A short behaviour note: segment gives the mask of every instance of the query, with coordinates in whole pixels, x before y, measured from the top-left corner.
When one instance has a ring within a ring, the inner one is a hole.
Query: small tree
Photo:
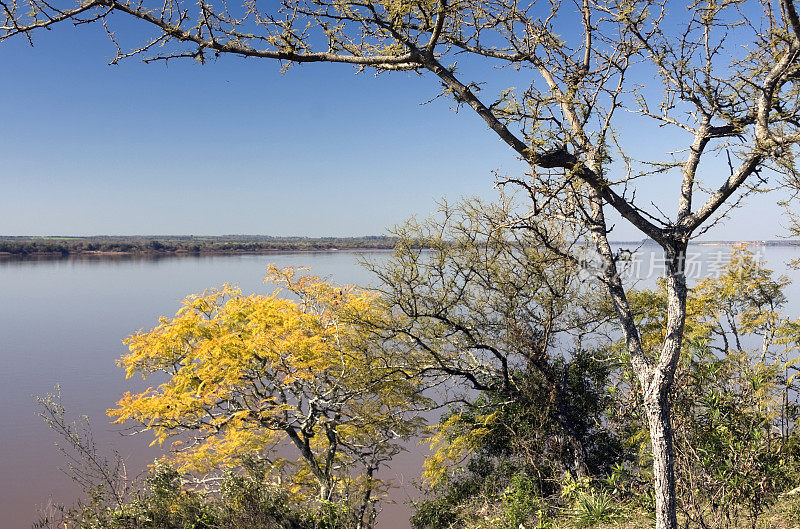
[[[417,351],[407,369],[440,388],[451,409],[434,428],[430,439],[433,452],[426,461],[424,475],[430,498],[419,504],[411,523],[420,528],[467,527],[478,525],[479,513],[502,505],[499,526],[515,528],[549,512],[554,503],[542,499],[558,495],[565,477],[584,478],[602,476],[622,457],[621,443],[606,419],[610,402],[607,386],[617,363],[601,345],[611,343],[603,334],[609,320],[602,308],[603,292],[581,278],[570,260],[540,245],[531,231],[517,229],[518,215],[511,200],[490,204],[470,199],[454,207],[443,203],[437,216],[422,222],[410,221],[394,231],[399,241],[389,261],[373,268],[381,281],[378,288],[393,317],[381,322],[380,332],[391,340],[398,336]],[[563,247],[577,243],[564,238]]]
[[[205,62],[208,58],[228,54],[293,63],[333,62],[382,71],[409,70],[430,75],[458,107],[470,107],[529,169],[529,175],[505,180],[522,186],[530,193],[532,216],[556,219],[592,240],[604,265],[599,278],[610,294],[627,346],[627,353],[640,384],[652,441],[657,528],[676,529],[672,436],[668,399],[682,346],[686,309],[685,257],[689,240],[705,231],[746,193],[765,186],[767,173],[795,176],[793,150],[800,137],[800,74],[800,25],[791,0],[710,0],[678,5],[658,0],[593,0],[520,3],[516,0],[282,0],[265,4],[248,0],[242,3],[129,2],[122,0],[83,0],[70,7],[58,7],[45,0],[0,1],[4,16],[0,39],[21,35],[30,39],[33,31],[63,22],[111,24],[116,16],[132,17],[147,28],[138,45],[124,50],[113,31],[108,32],[118,51],[112,62],[142,54],[146,61],[190,58]],[[609,241],[609,209],[663,247],[665,258],[664,280],[668,299],[668,325],[662,344],[644,348],[617,266],[618,257]],[[654,182],[674,185],[672,200],[643,206],[636,193]],[[494,93],[480,88],[498,65],[517,79]],[[664,139],[658,147],[628,139],[660,134]],[[726,169],[705,162],[716,153],[725,155]],[[538,232],[544,244],[556,244],[546,232]],[[470,66],[459,71],[456,62]]]
[[[508,468],[510,460],[529,471],[540,492],[554,491],[565,474],[581,477],[604,474],[614,461],[614,436],[603,425],[602,415],[607,405],[605,387],[615,364],[601,345],[611,343],[604,335],[610,318],[602,309],[603,292],[580,278],[574,266],[560,254],[540,246],[530,231],[515,229],[516,216],[512,202],[488,204],[473,199],[454,207],[443,205],[437,217],[421,223],[412,221],[394,231],[399,241],[389,262],[372,268],[381,280],[378,288],[394,317],[383,321],[382,333],[391,340],[398,336],[417,351],[408,367],[417,376],[440,386],[452,408],[448,418],[439,424],[431,442],[436,450],[426,463],[426,480],[435,483],[447,476],[459,462],[477,457]]]
[[[154,433],[159,444],[169,440],[176,453],[172,461],[180,471],[202,478],[220,468],[239,465],[244,457],[259,459],[269,470],[269,478],[285,485],[299,502],[314,497],[325,502],[343,502],[352,508],[359,527],[371,525],[379,483],[375,472],[401,449],[400,443],[414,433],[421,422],[413,416],[413,408],[423,400],[414,383],[396,371],[386,353],[379,353],[367,339],[369,333],[355,321],[378,318],[379,306],[371,294],[348,287],[334,287],[312,276],[297,276],[293,270],[271,268],[267,279],[283,285],[298,300],[279,298],[279,290],[268,296],[246,296],[229,286],[188,297],[174,318],[162,318],[156,328],[132,336],[126,341],[131,351],[119,361],[129,376],[163,372],[169,378],[158,386],[137,394],[126,394],[109,413],[118,422],[135,421]]]

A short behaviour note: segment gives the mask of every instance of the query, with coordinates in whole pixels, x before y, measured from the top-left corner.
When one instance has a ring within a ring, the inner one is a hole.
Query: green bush
[[[600,523],[607,523],[615,521],[622,517],[623,513],[618,505],[610,495],[605,492],[592,490],[592,491],[579,493],[576,499],[572,514],[571,520],[578,527],[587,527],[596,525]]]

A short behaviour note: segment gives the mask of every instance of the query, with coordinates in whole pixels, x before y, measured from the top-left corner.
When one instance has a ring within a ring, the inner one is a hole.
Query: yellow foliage
[[[296,455],[292,460],[275,468],[291,468],[294,475],[280,477],[302,489],[311,474],[322,486],[335,482],[333,470],[346,474],[365,451],[385,459],[396,451],[395,440],[411,435],[419,421],[406,418],[406,411],[418,398],[416,386],[394,370],[390,352],[377,350],[365,322],[382,317],[382,308],[373,294],[351,287],[335,286],[292,269],[279,269],[271,265],[266,280],[282,286],[269,295],[244,295],[230,284],[186,298],[173,318],[160,318],[158,326],[125,339],[130,351],[119,360],[128,377],[163,372],[169,377],[165,382],[137,394],[126,393],[108,413],[118,423],[134,420],[153,432],[157,444],[175,436],[171,446],[178,451],[172,461],[180,471],[203,474],[222,467],[236,465],[244,456],[277,460],[277,448],[282,454],[293,445]]]
[[[432,455],[425,459],[423,472],[423,478],[429,485],[434,486],[443,480],[447,475],[448,470],[468,457],[479,445],[482,438],[491,433],[492,427],[500,412],[496,411],[488,414],[472,417],[470,421],[465,421],[461,413],[454,414],[441,423],[431,428],[433,432],[429,439],[430,447],[433,451]]]

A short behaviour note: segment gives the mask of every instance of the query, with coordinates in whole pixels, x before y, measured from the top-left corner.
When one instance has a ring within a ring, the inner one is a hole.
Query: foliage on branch
[[[171,460],[178,470],[201,479],[218,469],[240,465],[243,458],[254,458],[262,462],[271,481],[282,484],[299,501],[316,497],[322,501],[343,500],[362,506],[366,517],[383,486],[374,473],[401,449],[401,443],[415,433],[421,424],[413,410],[424,402],[415,384],[395,368],[399,360],[370,341],[370,333],[359,321],[379,319],[381,308],[374,295],[352,287],[338,287],[291,269],[271,268],[267,280],[283,286],[270,295],[243,296],[240,291],[228,285],[186,299],[174,318],[161,318],[158,327],[128,337],[130,352],[119,361],[129,376],[140,374],[145,378],[162,371],[168,380],[139,394],[126,394],[109,413],[118,423],[133,422],[154,433],[156,442],[170,446],[175,453]]]
[[[553,368],[565,373],[568,391],[558,396],[579,411],[580,420],[606,426],[594,434],[580,436],[592,457],[585,477],[577,477],[568,464],[569,453],[558,452],[559,427],[548,410],[550,405],[535,371],[517,372],[518,381],[528,380],[529,388],[514,399],[497,391],[483,390],[475,400],[463,403],[442,419],[434,436],[438,448],[429,461],[440,480],[429,489],[433,496],[418,504],[412,523],[420,529],[471,527],[499,528],[536,527],[555,523],[581,526],[627,518],[638,519],[654,507],[646,485],[652,477],[647,421],[638,407],[636,381],[625,362],[613,358],[619,349],[613,345],[603,350],[577,352],[560,359],[554,353]],[[738,247],[719,277],[703,280],[689,293],[686,341],[676,375],[676,388],[672,395],[676,443],[676,469],[680,518],[691,527],[714,528],[747,527],[757,523],[785,492],[796,487],[800,476],[796,422],[799,412],[797,370],[800,320],[791,320],[783,313],[787,280],[764,268],[745,247]],[[664,338],[666,299],[662,288],[636,291],[631,299],[645,343],[656,347]],[[523,489],[526,499],[524,506],[515,500]]]
[[[703,279],[690,292],[687,303],[686,340],[676,375],[676,387],[672,394],[676,449],[676,473],[679,509],[688,522],[699,527],[736,527],[753,524],[788,489],[796,487],[800,474],[800,461],[797,456],[800,439],[794,425],[800,411],[797,401],[798,383],[795,377],[800,356],[800,319],[792,320],[782,311],[787,300],[784,292],[790,281],[785,276],[775,277],[744,245],[732,249],[730,259],[718,277]],[[664,314],[666,299],[662,288],[642,291],[632,296],[645,342],[658,343],[665,330]],[[647,442],[640,437],[642,465],[648,465]],[[634,415],[631,419],[633,428],[637,420]]]
[[[0,41],[17,36],[31,39],[35,31],[61,23],[102,24],[118,50],[112,62],[136,55],[148,60],[205,59],[225,54],[295,63],[332,62],[380,71],[410,70],[431,76],[457,109],[471,109],[526,167],[528,173],[500,181],[521,187],[530,196],[530,215],[520,216],[520,224],[537,233],[538,246],[559,247],[559,232],[577,231],[593,242],[604,264],[600,280],[610,297],[647,416],[653,455],[657,528],[677,529],[669,398],[681,357],[687,312],[686,251],[689,241],[709,229],[751,193],[767,189],[770,180],[791,185],[799,177],[794,161],[800,136],[800,24],[792,0],[746,0],[697,1],[684,5],[658,0],[559,1],[471,0],[299,0],[224,2],[85,0],[60,8],[45,0],[1,1]],[[666,314],[661,343],[643,340],[617,269],[617,257],[607,237],[613,228],[606,215],[611,210],[664,249]],[[512,368],[484,365],[480,356],[493,355],[500,365],[507,357],[478,336],[474,342],[458,328],[453,335],[482,346],[475,356],[455,365],[453,374],[466,377],[476,390],[514,389]],[[127,46],[111,27],[116,16],[130,18],[143,28]],[[480,90],[500,66],[518,81],[516,89]],[[673,187],[673,202],[648,203],[639,192],[655,182],[660,196],[667,185]],[[523,337],[541,342],[546,326],[531,334],[523,327]],[[537,228],[552,221],[561,228],[554,234]],[[657,147],[641,138],[651,134],[662,139]],[[705,162],[719,154],[728,166]],[[433,366],[438,370],[450,360],[442,355]],[[443,296],[440,301],[451,306],[455,298]]]

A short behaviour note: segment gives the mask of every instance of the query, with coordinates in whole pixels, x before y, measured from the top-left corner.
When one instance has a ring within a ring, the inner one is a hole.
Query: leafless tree
[[[63,22],[103,25],[117,49],[112,63],[135,55],[151,61],[191,58],[202,61],[224,54],[278,60],[286,67],[296,63],[321,62],[350,64],[359,69],[414,71],[437,80],[457,107],[471,108],[530,168],[526,176],[504,180],[524,187],[531,197],[531,216],[548,215],[592,239],[604,264],[601,278],[612,299],[641,390],[650,428],[654,463],[657,528],[676,528],[672,438],[668,397],[682,343],[686,299],[685,256],[690,239],[704,232],[749,193],[767,187],[770,178],[796,178],[792,152],[800,136],[800,110],[798,64],[800,25],[792,0],[697,0],[687,3],[664,0],[433,0],[244,0],[239,6],[224,2],[84,0],[68,7],[46,0],[0,0],[4,16],[0,40],[18,36],[32,40],[35,30]],[[664,248],[664,277],[668,294],[667,331],[663,343],[653,351],[643,348],[618,270],[618,258],[608,238],[612,225],[607,216],[611,210]],[[138,44],[126,49],[112,28],[116,18],[137,18],[142,24]],[[641,194],[655,184],[665,199],[642,205]],[[491,93],[482,83],[500,78],[517,87]],[[710,161],[721,156],[724,169]],[[668,186],[675,187],[672,199],[665,194]],[[650,134],[659,141],[641,141]]]
[[[84,416],[72,421],[68,419],[62,402],[60,386],[56,386],[54,392],[43,397],[35,397],[39,408],[37,414],[57,436],[56,446],[63,455],[67,463],[62,471],[79,486],[82,492],[99,501],[105,506],[116,508],[122,508],[131,493],[136,477],[129,476],[124,458],[115,449],[108,457],[97,445],[88,417]],[[50,513],[45,515],[39,524],[43,527],[58,523],[64,514],[64,506],[49,504]]]

